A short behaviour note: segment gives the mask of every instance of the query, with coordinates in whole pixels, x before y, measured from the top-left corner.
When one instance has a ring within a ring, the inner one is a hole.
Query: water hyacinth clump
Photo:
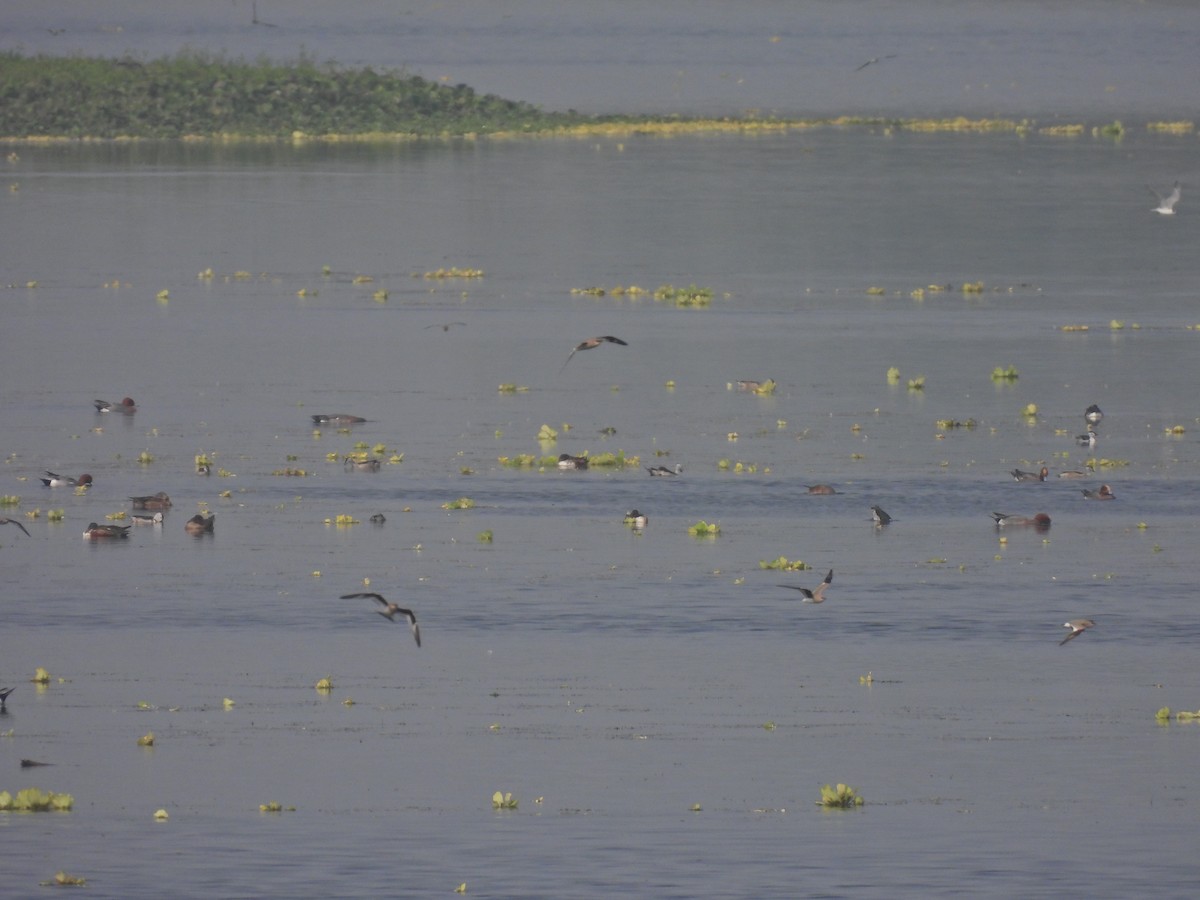
[[[494,809],[510,810],[514,810],[518,808],[518,801],[511,792],[504,792],[496,791],[492,797],[492,804]]]
[[[38,788],[28,788],[20,791],[14,796],[7,791],[0,791],[0,811],[29,812],[52,811],[69,811],[73,806],[73,796],[63,793],[45,792]]]
[[[821,787],[821,798],[815,803],[827,809],[838,808],[845,809],[864,805],[864,799],[856,793],[856,789],[840,782],[836,787],[827,784]]]

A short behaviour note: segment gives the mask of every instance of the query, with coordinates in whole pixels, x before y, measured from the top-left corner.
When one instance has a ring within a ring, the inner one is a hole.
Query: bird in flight
[[[341,595],[340,599],[370,598],[378,602],[384,608],[376,612],[394,622],[397,615],[404,616],[409,622],[411,632],[418,647],[421,647],[421,637],[415,614],[412,610],[403,608],[387,600],[378,593],[365,592]]]
[[[832,581],[833,573],[832,568],[827,574],[825,578],[817,588],[811,590],[803,587],[781,584],[779,586],[799,591],[803,595],[802,602],[809,602],[817,604],[824,602],[824,593],[826,589]]]
[[[1089,619],[1076,619],[1064,623],[1064,627],[1071,629],[1070,633],[1059,643],[1059,647],[1081,634],[1086,630],[1094,626],[1094,621]]]
[[[29,533],[23,524],[17,520],[12,519],[5,517],[0,517],[0,524],[14,524],[29,536]]]
[[[612,343],[623,346],[627,346],[627,342],[616,337],[612,336],[599,336],[587,339],[581,342],[574,347],[560,371],[561,372],[571,360],[577,351],[593,349],[605,342]]]
[[[896,58],[896,53],[884,56],[871,58],[856,68],[856,72],[864,69],[870,65],[878,63],[884,60]]]
[[[1172,193],[1165,196],[1158,193],[1153,187],[1147,186],[1150,191],[1158,200],[1160,204],[1153,211],[1162,215],[1175,215],[1175,207],[1181,198],[1181,182],[1175,181]]]

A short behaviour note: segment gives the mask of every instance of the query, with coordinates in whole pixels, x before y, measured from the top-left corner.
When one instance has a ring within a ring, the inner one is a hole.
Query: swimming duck
[[[31,535],[20,521],[4,517],[0,517],[0,524],[14,524],[29,536]]]
[[[93,481],[91,474],[83,474],[77,479],[59,475],[46,470],[45,474],[47,477],[41,478],[42,483],[48,487],[61,487],[65,486],[80,487],[85,487],[91,485]]]
[[[624,346],[628,346],[625,341],[610,335],[587,338],[575,346],[560,369],[560,373],[571,360],[576,352],[593,349],[606,342]]]
[[[992,516],[997,527],[1012,526],[1034,526],[1040,529],[1048,528],[1051,523],[1050,517],[1044,513],[1039,513],[1032,517],[997,513],[993,511]]]
[[[134,509],[155,510],[164,510],[172,508],[172,503],[168,495],[161,491],[153,495],[133,497],[129,498]]]
[[[404,616],[409,622],[411,632],[418,647],[421,647],[421,637],[415,614],[411,609],[406,609],[388,601],[380,594],[368,592],[341,595],[340,599],[370,598],[382,605],[383,609],[376,611],[382,616],[394,622],[397,615]]]
[[[351,470],[364,471],[379,471],[381,467],[381,463],[379,459],[371,458],[361,458],[347,455],[344,459],[344,467]]]
[[[1086,499],[1103,500],[1110,500],[1116,498],[1108,484],[1103,484],[1096,490],[1081,489],[1081,492]]]
[[[874,523],[878,526],[884,526],[888,524],[892,521],[892,517],[879,506],[875,505],[870,507]]]
[[[1085,411],[1084,417],[1089,424],[1094,426],[1100,422],[1105,416],[1098,405],[1092,403]]]
[[[369,520],[372,524],[377,525],[383,525],[386,521],[386,517],[381,513],[376,513],[371,516]]]
[[[93,402],[97,412],[102,413],[116,412],[128,415],[136,414],[137,408],[134,400],[129,397],[125,397],[118,404],[103,400],[94,400]]]
[[[803,595],[802,602],[809,602],[817,604],[824,602],[824,593],[827,587],[831,584],[833,576],[832,568],[827,574],[825,578],[817,588],[812,590],[802,587],[791,585],[781,584],[779,586],[798,591]]]
[[[1059,643],[1059,647],[1081,634],[1086,630],[1094,626],[1094,621],[1090,619],[1076,619],[1064,623],[1064,627],[1071,629],[1070,633]]]
[[[196,514],[185,523],[185,529],[188,533],[193,534],[214,533],[215,514],[210,515],[206,520],[202,514]]]
[[[564,470],[571,469],[588,469],[588,458],[585,456],[572,456],[566,453],[561,453],[557,463],[557,467]]]
[[[818,484],[816,485],[806,485],[807,492],[810,494],[819,495],[833,495],[838,493],[831,485],[823,484]]]
[[[354,415],[342,414],[325,415],[317,414],[313,414],[312,419],[314,425],[327,425],[346,426],[363,423],[369,420]]]
[[[88,525],[83,534],[84,538],[94,539],[127,538],[131,526],[101,525],[93,522]]]
[[[135,526],[148,526],[161,525],[164,521],[162,512],[156,512],[152,515],[141,515],[135,514],[131,516],[132,521]]]
[[[1045,481],[1049,473],[1048,468],[1043,466],[1039,472],[1030,472],[1017,469],[1011,470],[1011,474],[1015,481],[1020,482],[1041,482]]]
[[[1076,439],[1077,443],[1090,448],[1095,446],[1097,438],[1097,434],[1095,430],[1089,428],[1085,434],[1077,436]]]
[[[1064,470],[1058,474],[1058,477],[1062,479],[1081,479],[1090,477],[1090,473],[1082,470]]]
[[[648,517],[640,513],[636,508],[626,513],[623,520],[625,524],[629,525],[636,529],[644,528],[648,521]]]
[[[655,477],[671,477],[682,473],[684,467],[680,464],[676,464],[672,469],[665,466],[660,466],[646,467],[649,474]]]

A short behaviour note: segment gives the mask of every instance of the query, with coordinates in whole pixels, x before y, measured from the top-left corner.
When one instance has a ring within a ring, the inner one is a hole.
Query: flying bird
[[[0,524],[14,524],[29,536],[31,535],[20,521],[4,517],[0,517]]]
[[[802,602],[810,602],[816,604],[824,602],[824,592],[833,580],[833,570],[831,569],[827,574],[825,578],[817,588],[811,590],[807,588],[796,586],[782,584],[778,586],[800,591],[803,596]]]
[[[627,342],[616,337],[612,336],[599,336],[587,339],[581,342],[574,347],[560,371],[561,372],[571,360],[576,352],[593,349],[605,342],[612,343],[623,346],[627,346]]]
[[[1162,215],[1175,215],[1175,207],[1181,198],[1181,185],[1179,181],[1176,181],[1171,194],[1165,196],[1158,193],[1153,187],[1147,186],[1150,191],[1158,200],[1160,204],[1153,211]]]
[[[15,687],[12,688],[0,689],[0,709],[4,708],[8,697],[15,689]]]
[[[864,69],[872,64],[876,64],[884,60],[896,58],[896,53],[884,56],[871,58],[856,68],[856,72]]]
[[[415,613],[411,609],[406,609],[388,601],[378,593],[365,592],[341,595],[340,599],[370,598],[382,605],[383,609],[376,611],[382,616],[394,622],[397,615],[401,615],[408,619],[412,634],[418,647],[421,646],[420,630],[417,624]]]
[[[1094,621],[1090,619],[1076,619],[1064,623],[1064,627],[1071,629],[1070,633],[1059,643],[1059,647],[1081,634],[1086,630],[1094,626]]]

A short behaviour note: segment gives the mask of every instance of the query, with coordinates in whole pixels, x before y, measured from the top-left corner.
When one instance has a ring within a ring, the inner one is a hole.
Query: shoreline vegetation
[[[1042,125],[1031,119],[987,118],[909,118],[848,116],[790,119],[753,115],[710,119],[672,116],[590,116],[573,111],[546,112],[532,104],[478,93],[465,84],[446,85],[403,72],[341,67],[304,58],[291,62],[249,62],[193,52],[152,60],[39,56],[0,52],[0,143],[166,140],[225,142],[262,141],[380,142],[425,139],[532,136],[669,135],[709,132],[771,132],[830,127],[867,127],[918,132],[986,132],[1120,138],[1126,130],[1119,121],[1090,126],[1081,123]],[[1191,121],[1147,122],[1150,132],[1191,135],[1196,129]]]

